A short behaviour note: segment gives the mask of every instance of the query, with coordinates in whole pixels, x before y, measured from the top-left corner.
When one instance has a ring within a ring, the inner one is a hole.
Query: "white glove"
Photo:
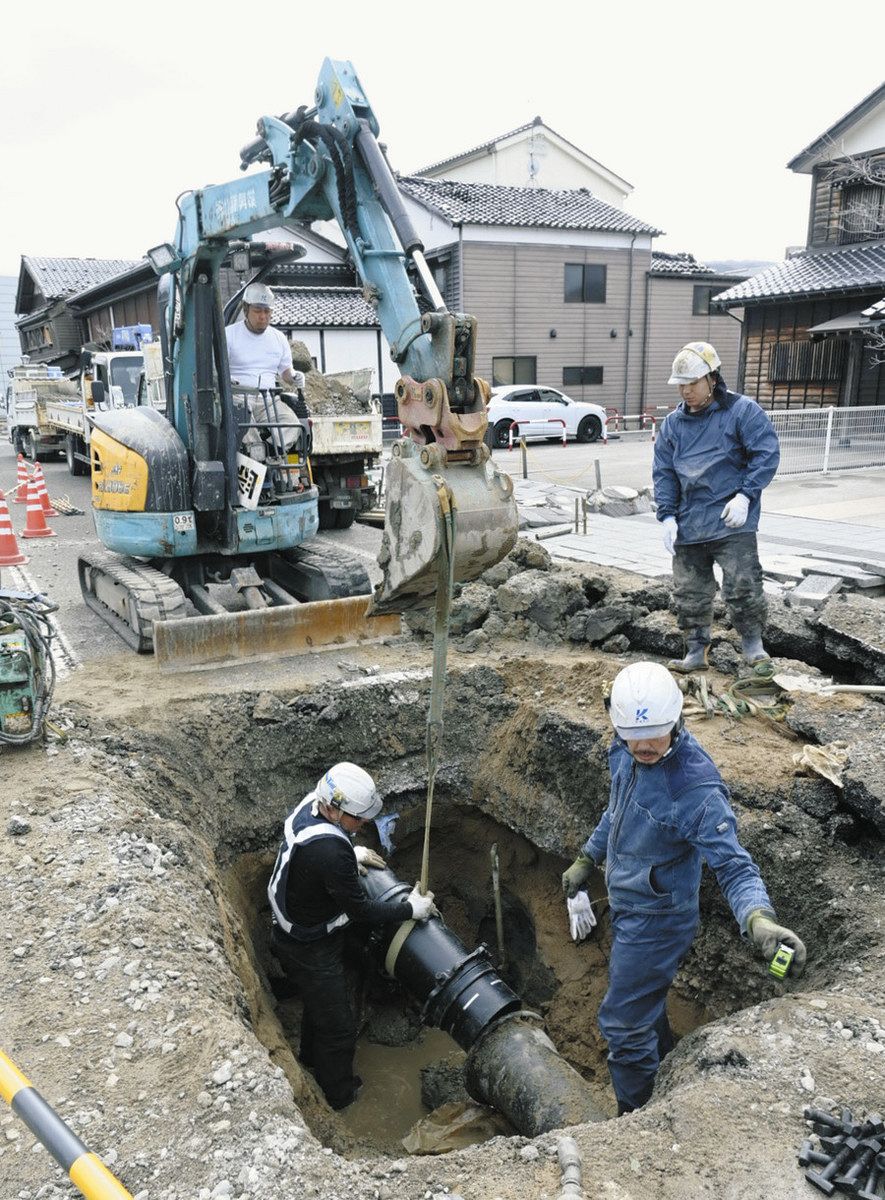
[[[678,525],[675,517],[666,517],[662,523],[662,531],[664,548],[670,555],[674,554],[675,543],[678,532]]]
[[[587,892],[582,890],[573,897],[567,898],[570,932],[572,939],[576,942],[588,937],[597,923]]]
[[[739,492],[732,499],[727,502],[720,515],[727,527],[734,529],[741,528],[746,522],[749,509],[749,499]]]
[[[433,893],[422,894],[417,883],[407,898],[412,910],[412,919],[419,921],[425,921],[437,911],[433,902]]]
[[[296,389],[304,389],[306,381],[305,373],[299,370],[292,369],[292,373],[293,381],[292,386]]]
[[[367,874],[368,868],[384,869],[387,866],[385,860],[376,852],[369,847],[361,846],[355,846],[354,851],[358,866],[359,873],[363,875]]]

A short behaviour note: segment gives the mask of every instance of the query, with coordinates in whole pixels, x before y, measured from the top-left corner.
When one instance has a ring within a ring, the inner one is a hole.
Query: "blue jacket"
[[[780,455],[777,436],[766,413],[751,398],[729,391],[720,383],[712,402],[698,414],[691,414],[682,403],[666,417],[654,444],[653,478],[658,521],[673,516],[678,522],[677,544],[713,541],[758,529],[761,493],[776,473]],[[751,501],[746,524],[738,531],[729,529],[720,517],[724,504],[739,492]]]
[[[621,739],[615,736],[609,755],[612,780],[610,802],[595,830],[585,844],[582,852],[599,865],[605,860],[609,900],[613,911],[650,914],[685,914],[687,919],[697,920],[702,860],[711,868],[743,934],[751,911],[761,908],[774,915],[768,894],[753,859],[738,841],[735,816],[731,808],[727,790],[713,761],[685,728],[677,736],[669,755],[648,767],[637,762]]]

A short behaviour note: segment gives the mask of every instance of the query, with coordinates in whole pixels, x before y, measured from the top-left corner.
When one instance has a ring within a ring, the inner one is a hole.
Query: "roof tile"
[[[362,327],[377,328],[379,323],[375,310],[365,301],[361,288],[289,288],[277,285],[274,289],[274,323],[295,328],[306,327]]]
[[[832,291],[860,291],[885,286],[885,242],[828,251],[802,252],[781,263],[756,274],[743,282],[719,294],[715,303],[724,307],[736,307],[748,301],[774,300],[781,298],[811,296]]]
[[[45,300],[53,300],[69,295],[110,279],[137,266],[140,260],[81,258],[66,258],[23,256],[23,260]]]
[[[660,230],[598,199],[587,189],[554,189],[520,187],[430,179],[417,176],[405,176],[398,179],[400,188],[407,196],[440,212],[453,223],[594,230],[659,235]]]

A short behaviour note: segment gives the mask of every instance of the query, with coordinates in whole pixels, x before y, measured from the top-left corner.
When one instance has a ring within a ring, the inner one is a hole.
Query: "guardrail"
[[[831,406],[822,409],[774,410],[768,414],[779,438],[781,455],[777,476],[822,473],[840,470],[857,470],[872,467],[885,467],[885,406],[864,406],[840,408]]]
[[[508,448],[512,450],[513,444],[514,428],[521,430],[524,426],[559,424],[562,426],[562,444],[564,448],[567,444],[567,432],[565,420],[560,418],[549,418],[547,419],[512,421],[509,428],[509,439]]]

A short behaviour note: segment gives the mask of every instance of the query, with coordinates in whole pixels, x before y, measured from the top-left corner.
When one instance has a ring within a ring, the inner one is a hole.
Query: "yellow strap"
[[[76,1160],[70,1168],[69,1177],[74,1184],[88,1200],[133,1200],[132,1195],[105,1166],[97,1156],[91,1153],[86,1153]]]
[[[7,1103],[11,1104],[13,1098],[20,1089],[33,1086],[26,1076],[20,1072],[6,1055],[0,1050],[0,1095]]]
[[[409,919],[401,924],[391,940],[385,958],[385,970],[391,978],[395,977],[395,966],[400,950],[417,923],[414,919]]]

